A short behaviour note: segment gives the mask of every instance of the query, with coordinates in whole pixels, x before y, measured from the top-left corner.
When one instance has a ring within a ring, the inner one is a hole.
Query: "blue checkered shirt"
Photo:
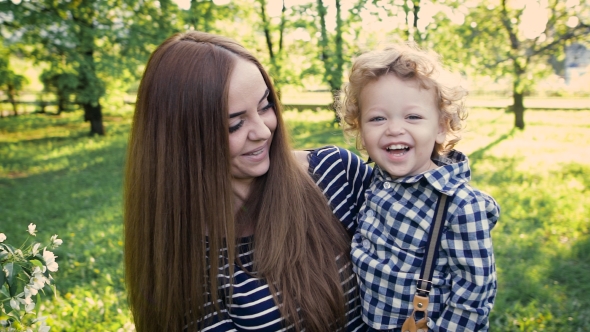
[[[494,302],[497,286],[495,265],[490,232],[499,218],[499,206],[492,197],[469,186],[470,174],[467,157],[458,151],[451,151],[449,154],[434,161],[439,167],[421,174],[394,179],[380,168],[375,166],[373,182],[366,192],[366,200],[359,212],[359,225],[353,238],[351,253],[355,272],[358,276],[361,291],[363,320],[369,325],[378,330],[399,329],[413,310],[412,300],[415,293],[437,199],[443,193],[451,197],[433,277],[428,310],[428,326],[431,331],[488,331],[488,318]]]

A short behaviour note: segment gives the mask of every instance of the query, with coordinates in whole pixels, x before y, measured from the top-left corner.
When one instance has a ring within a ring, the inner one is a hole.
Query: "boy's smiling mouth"
[[[404,144],[393,144],[386,147],[386,151],[389,153],[391,153],[395,156],[399,156],[403,155],[410,150],[410,147]]]

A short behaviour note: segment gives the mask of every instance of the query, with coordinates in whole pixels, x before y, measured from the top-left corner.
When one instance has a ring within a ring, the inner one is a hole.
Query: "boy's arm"
[[[495,264],[490,231],[494,226],[499,216],[499,208],[496,202],[490,196],[480,193],[473,200],[459,207],[454,218],[450,221],[449,228],[444,235],[442,246],[447,253],[451,276],[451,292],[444,309],[432,328],[435,331],[487,331],[489,315],[493,305],[496,293],[497,285]]]

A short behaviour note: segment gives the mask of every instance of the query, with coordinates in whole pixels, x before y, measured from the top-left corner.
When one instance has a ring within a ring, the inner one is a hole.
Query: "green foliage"
[[[567,43],[574,41],[589,41],[590,23],[586,13],[590,11],[590,3],[582,1],[578,3],[551,0],[546,3],[532,1],[528,2],[504,0],[488,0],[479,2],[468,11],[463,24],[452,24],[442,15],[437,16],[445,28],[439,31],[440,40],[436,41],[436,47],[441,44],[439,51],[446,57],[458,59],[464,72],[474,75],[488,75],[498,79],[507,77],[511,79],[514,104],[515,127],[524,129],[523,111],[524,112],[523,96],[532,90],[535,85],[540,79],[549,75],[553,69],[549,63],[554,59],[563,56]]]
[[[107,115],[111,136],[90,138],[75,114],[65,113],[58,117],[52,117],[29,115],[3,121],[0,125],[0,153],[3,157],[0,166],[0,208],[3,212],[0,229],[10,238],[14,238],[16,242],[25,240],[22,227],[24,221],[38,224],[40,238],[58,233],[64,240],[64,245],[55,251],[60,265],[57,299],[44,301],[41,312],[48,317],[47,324],[61,331],[112,331],[122,327],[130,331],[129,318],[123,284],[121,200],[122,172],[130,118],[128,109],[126,117]]]
[[[3,23],[2,29],[5,34],[11,36],[7,40],[11,47],[38,63],[49,64],[42,77],[46,90],[56,93],[62,111],[65,103],[74,95],[75,102],[83,107],[85,114],[84,119],[91,122],[91,133],[104,134],[102,127],[101,100],[109,87],[106,82],[117,83],[123,81],[129,84],[137,80],[151,50],[149,46],[159,44],[167,37],[180,28],[178,7],[169,0],[165,1],[115,0],[92,0],[64,1],[42,0],[43,1],[0,2],[0,11]]]
[[[589,327],[588,311],[578,295],[590,290],[583,276],[590,268],[590,256],[587,250],[590,233],[588,187],[582,172],[590,171],[590,165],[570,164],[547,174],[537,174],[517,170],[515,158],[487,157],[475,171],[474,183],[494,196],[502,208],[501,220],[493,234],[499,279],[499,296],[490,321],[494,331],[530,331],[534,330],[553,331],[575,330],[576,326],[583,330]],[[479,167],[490,169],[492,164],[494,171],[479,171]]]
[[[27,81],[27,78],[22,75],[18,74],[14,71],[10,65],[10,54],[7,49],[2,49],[0,52],[0,89],[7,94],[9,102],[13,103],[13,110],[15,115],[17,114],[16,105],[16,97],[23,88]],[[0,37],[0,44],[2,44],[4,40]]]
[[[590,171],[590,159],[579,149],[590,144],[588,112],[531,112],[528,131],[511,131],[511,114],[495,111],[474,110],[470,117],[468,131],[457,147],[469,154],[473,168],[473,185],[493,195],[502,207],[501,218],[493,232],[499,282],[498,298],[490,320],[492,331],[585,331],[590,329],[590,300],[583,295],[588,291],[587,272],[590,268],[590,181],[587,175]],[[122,204],[122,172],[131,111],[128,107],[124,112],[106,115],[111,134],[107,137],[88,138],[74,113],[65,113],[58,117],[28,115],[0,120],[0,203],[2,232],[18,243],[26,238],[22,224],[36,223],[40,231],[37,237],[45,237],[58,233],[65,243],[55,251],[60,265],[56,299],[43,299],[42,314],[48,316],[47,324],[61,331],[131,331],[130,315],[127,308],[123,279]],[[343,143],[342,134],[329,111],[314,112],[307,110],[302,112],[286,112],[285,117],[297,148],[308,148],[331,144],[352,147]]]

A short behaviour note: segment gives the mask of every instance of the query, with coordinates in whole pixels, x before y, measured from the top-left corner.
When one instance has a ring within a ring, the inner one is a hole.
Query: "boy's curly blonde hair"
[[[440,77],[445,71],[440,63],[439,56],[432,52],[426,52],[419,49],[416,45],[407,43],[391,46],[383,50],[378,50],[365,53],[359,56],[354,60],[349,77],[349,81],[344,88],[344,97],[336,105],[345,134],[356,139],[356,146],[359,151],[366,151],[360,138],[361,120],[361,111],[359,103],[360,94],[362,90],[368,83],[376,80],[380,77],[390,73],[403,80],[409,80],[417,82],[420,88],[427,89],[434,89],[440,114],[440,121],[444,123],[446,130],[445,142],[441,144],[436,143],[432,156],[443,155],[452,149],[461,138],[460,133],[467,115],[467,111],[464,106],[463,100],[467,93],[465,89],[458,85],[445,84]]]

